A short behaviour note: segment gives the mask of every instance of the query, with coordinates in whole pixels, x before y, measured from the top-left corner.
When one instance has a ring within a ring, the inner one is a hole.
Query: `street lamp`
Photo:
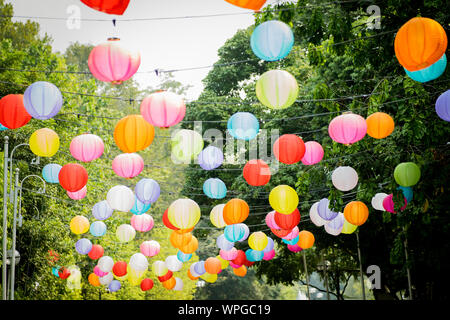
[[[330,300],[329,290],[328,281],[328,276],[327,271],[331,265],[331,262],[327,260],[323,261],[322,259],[323,262],[317,265],[318,270],[320,271],[324,271],[325,287],[326,287],[327,295],[327,300]]]

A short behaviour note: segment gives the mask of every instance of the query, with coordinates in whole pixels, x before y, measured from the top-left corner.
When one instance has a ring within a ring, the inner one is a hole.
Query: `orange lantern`
[[[221,261],[217,258],[213,257],[209,257],[205,262],[204,265],[206,272],[210,274],[218,274],[222,269],[221,265]]]
[[[223,218],[226,224],[229,225],[234,224],[241,223],[246,220],[249,214],[249,207],[247,203],[241,199],[235,198],[228,201],[225,205],[223,209]]]
[[[369,212],[368,208],[363,202],[359,201],[352,201],[345,206],[344,211],[344,216],[347,221],[351,224],[354,225],[359,226],[365,223],[368,218]]]
[[[305,230],[301,230],[303,231],[299,232],[299,239],[297,243],[297,245],[303,249],[308,249],[312,247],[315,241],[314,235],[310,232]]]
[[[91,273],[88,277],[88,282],[92,285],[96,287],[101,285],[100,284],[99,278],[95,273]]]
[[[170,290],[174,288],[176,284],[176,279],[173,277],[172,277],[166,281],[162,282],[162,284],[166,289]]]
[[[240,277],[244,277],[247,273],[247,267],[244,265],[242,265],[238,268],[233,268],[233,270],[234,274]]]
[[[179,247],[179,250],[184,253],[187,254],[191,254],[195,252],[198,248],[198,241],[196,237],[194,236],[192,236],[192,238],[189,243]]]
[[[385,113],[381,112],[376,112],[367,117],[366,121],[367,125],[367,134],[373,138],[377,139],[381,139],[386,137],[390,135],[393,131],[395,126],[394,121],[391,116]]]
[[[396,57],[402,66],[409,71],[417,71],[429,67],[440,59],[446,51],[448,41],[446,33],[443,27],[433,19],[420,17],[415,17],[406,22],[397,32],[394,43]]]
[[[119,149],[126,153],[134,153],[143,150],[149,146],[153,141],[155,132],[154,127],[150,124],[140,115],[128,115],[120,120],[116,125],[114,132],[114,139]]]
[[[179,248],[185,245],[189,244],[192,238],[192,234],[189,232],[185,233],[181,233],[174,231],[173,231],[170,236],[170,241],[173,247],[174,246],[175,248]]]
[[[234,5],[242,8],[249,9],[257,11],[261,9],[261,7],[265,4],[266,0],[224,0],[227,2]]]
[[[192,280],[196,280],[200,278],[198,277],[194,277],[190,271],[190,269],[188,269],[187,271],[188,277]]]

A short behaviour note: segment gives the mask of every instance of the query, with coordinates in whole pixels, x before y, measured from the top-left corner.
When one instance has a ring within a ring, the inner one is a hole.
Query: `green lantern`
[[[405,187],[409,187],[415,185],[419,181],[421,174],[419,167],[414,163],[412,162],[405,162],[398,165],[397,166],[394,171],[394,177],[396,182],[401,186]]]
[[[341,232],[341,233],[348,234],[352,234],[357,228],[357,226],[349,223],[346,219],[344,222],[343,228]]]
[[[282,70],[271,70],[266,72],[260,77],[256,83],[256,96],[263,105],[273,109],[282,109],[291,106],[296,100],[298,95],[299,89],[296,79],[289,72]]]

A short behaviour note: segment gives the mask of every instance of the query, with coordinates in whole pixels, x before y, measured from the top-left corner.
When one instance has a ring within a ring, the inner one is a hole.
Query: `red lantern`
[[[236,258],[231,261],[233,263],[240,266],[244,264],[244,263],[247,259],[246,258],[245,252],[242,250],[238,250],[238,254],[237,254]]]
[[[288,215],[282,214],[275,212],[274,217],[275,223],[282,229],[288,230],[292,230],[295,226],[297,226],[300,221],[301,217],[300,213],[298,209],[295,209],[292,213]]]
[[[93,9],[102,12],[109,14],[118,15],[123,15],[129,4],[130,0],[81,0],[81,2]]]
[[[172,230],[180,230],[180,229],[172,225],[168,218],[168,210],[167,208],[163,214],[162,221],[163,219],[163,224],[168,228]]]
[[[154,283],[152,279],[146,278],[142,280],[140,286],[142,291],[147,291],[153,288]]]
[[[279,137],[275,142],[273,146],[273,151],[276,158],[281,162],[287,164],[293,164],[299,162],[303,157],[305,153],[306,147],[305,149],[305,144],[302,139],[294,134],[286,134]]]
[[[68,269],[63,267],[64,268],[61,268],[58,272],[59,277],[64,280],[65,279],[67,279],[70,275],[71,274],[69,270]]]
[[[116,275],[117,277],[121,277],[126,275],[127,273],[127,263],[124,261],[118,261],[113,265],[113,269],[112,270],[115,276]]]
[[[244,265],[247,267],[250,267],[256,262],[250,261],[246,258],[243,264]]]
[[[171,277],[172,279],[173,273],[173,272],[169,270],[165,275],[157,277],[159,278],[157,279],[161,282],[164,282],[170,279]]]
[[[287,236],[291,231],[292,233],[292,229],[277,229],[279,230],[271,228],[272,233],[274,233],[277,237],[281,238]]]
[[[63,166],[60,171],[58,176],[60,184],[64,189],[70,192],[75,192],[80,190],[87,184],[88,178],[88,174],[85,168],[79,164],[74,163],[70,163]]]
[[[266,162],[260,159],[255,160],[251,160],[247,162],[243,169],[243,175],[248,184],[254,186],[261,186],[266,184],[270,181],[271,175],[270,169]]]
[[[102,257],[104,253],[104,250],[102,246],[100,245],[93,245],[91,250],[88,254],[88,255],[92,260],[96,260]]]
[[[24,106],[23,99],[23,95],[19,94],[10,94],[0,99],[0,123],[4,126],[10,129],[14,129],[19,128],[27,124],[31,120],[31,116],[26,110]]]

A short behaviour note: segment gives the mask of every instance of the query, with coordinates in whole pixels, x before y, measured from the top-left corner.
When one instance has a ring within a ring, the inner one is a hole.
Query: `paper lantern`
[[[305,144],[301,138],[293,134],[284,134],[278,138],[275,142],[273,146],[273,152],[276,158],[281,162],[287,164],[293,164],[299,162],[304,157],[306,149],[305,148]]]
[[[196,274],[201,276],[202,275],[206,273],[205,265],[205,261],[199,261],[194,264],[194,270]]]
[[[182,97],[174,93],[166,91],[160,91],[151,94],[143,99],[141,103],[140,110],[141,114],[147,122],[157,127],[166,128],[174,126],[184,119],[186,111],[186,107]]]
[[[347,221],[351,224],[358,226],[360,226],[365,223],[368,218],[369,214],[369,211],[367,207],[363,202],[359,201],[352,201],[346,205],[344,209],[344,213],[343,213],[346,221]]]
[[[140,248],[140,252],[146,256],[147,257],[152,257],[157,255],[160,251],[160,245],[157,241],[153,240],[149,240],[151,241],[145,241],[141,243]]]
[[[285,58],[290,52],[294,44],[294,35],[290,27],[283,22],[275,20],[267,21],[262,23],[255,28],[250,39],[250,45],[255,55],[262,60],[269,61],[276,61]]]
[[[270,169],[266,162],[260,159],[254,159],[248,161],[245,165],[243,169],[243,176],[247,183],[252,186],[261,186],[265,185],[270,181],[271,175]]]
[[[329,221],[335,219],[335,218],[338,214],[338,212],[336,212],[332,211],[329,207],[329,200],[326,198],[324,198],[320,200],[318,205],[317,208],[318,215],[324,220]]]
[[[141,253],[136,253],[132,255],[129,262],[130,267],[131,267],[137,271],[140,271],[147,270],[148,266],[148,261],[146,257],[146,256]]]
[[[317,209],[319,204],[319,201],[316,201],[311,207],[309,211],[309,217],[312,222],[317,226],[320,227],[324,225],[326,221],[326,220],[321,218],[318,213]]]
[[[274,249],[273,249],[269,251],[264,253],[263,260],[267,261],[271,260],[275,257],[276,253]]]
[[[161,281],[161,283],[166,289],[171,290],[175,287],[176,283],[176,282],[175,278],[171,276],[170,278],[165,281]]]
[[[85,185],[81,190],[74,192],[72,192],[66,191],[68,196],[73,200],[80,200],[86,197],[87,193],[87,188]]]
[[[190,232],[184,233],[180,233],[173,231],[170,236],[170,241],[173,247],[177,248],[181,247],[189,243],[192,239],[192,235]]]
[[[233,198],[226,203],[223,209],[223,218],[226,224],[230,225],[235,224],[241,223],[246,220],[249,214],[249,206],[243,199]]]
[[[296,226],[297,226],[300,221],[301,217],[301,216],[299,211],[297,207],[292,213],[287,215],[285,214],[281,214],[277,212],[274,213],[274,220],[279,229],[292,229]]]
[[[127,224],[123,224],[116,228],[116,235],[119,241],[123,243],[128,242],[134,239],[136,232],[134,228],[131,225]]]
[[[349,166],[340,166],[333,171],[332,174],[331,179],[332,177],[332,182],[335,188],[341,191],[347,191],[351,190],[357,186],[358,182],[358,175],[356,171],[356,170]]]
[[[86,233],[89,229],[90,224],[88,219],[87,218],[83,216],[78,215],[74,217],[73,217],[70,222],[70,229],[73,233],[78,235],[81,234]]]
[[[118,261],[114,263],[112,270],[113,274],[118,277],[122,277],[126,275],[127,273],[127,263],[124,261]]]
[[[315,240],[314,235],[310,232],[306,230],[303,230],[299,232],[299,237],[298,242],[297,244],[303,249],[307,249],[311,248],[314,244]]]
[[[286,244],[293,245],[297,244],[297,243],[299,239],[299,235],[298,235],[294,238],[289,240],[282,238],[282,242]]]
[[[75,192],[80,190],[87,184],[88,178],[88,174],[85,168],[78,164],[74,163],[70,163],[63,166],[60,171],[58,175],[59,182],[63,189],[70,192]]]
[[[164,225],[168,228],[172,230],[177,230],[179,231],[180,229],[172,225],[168,218],[168,209],[166,209],[163,214],[162,220]]]
[[[212,257],[210,257],[205,260],[205,269],[207,273],[212,274],[217,274],[222,270],[221,265],[222,265],[220,260],[218,258]]]
[[[180,251],[178,251],[176,257],[177,255],[177,259],[182,262],[186,262],[190,260],[192,258],[192,254],[186,254]]]
[[[212,170],[217,168],[222,165],[224,158],[223,152],[219,148],[212,146],[208,146],[199,153],[197,160],[200,166],[205,170]]]
[[[97,159],[101,157],[104,151],[104,145],[103,141],[99,136],[92,134],[82,134],[72,139],[70,146],[70,152],[73,157],[78,160],[84,162],[89,162]]]
[[[152,289],[154,285],[154,283],[152,279],[146,278],[142,280],[140,286],[142,291],[147,291]]]
[[[234,246],[234,241],[229,241],[225,235],[226,234],[221,234],[216,240],[216,244],[219,249],[227,251],[232,249]],[[234,231],[231,227],[231,230],[228,230],[229,232]],[[230,236],[230,238],[235,238],[234,236]],[[238,237],[239,237],[239,235],[235,236]]]
[[[450,90],[447,90],[438,97],[435,104],[435,110],[438,116],[443,120],[450,122]]]
[[[261,251],[267,246],[268,242],[268,238],[266,234],[264,232],[258,231],[259,232],[254,232],[249,236],[248,241],[250,248],[256,251]],[[261,258],[262,260],[262,255]]]
[[[9,129],[8,128],[4,126],[0,123],[0,131],[4,131]]]
[[[291,214],[297,207],[299,200],[298,196],[296,192],[292,187],[285,185],[279,185],[271,190],[269,196],[269,202],[272,208],[279,213],[284,214]]]
[[[150,124],[140,115],[128,115],[119,120],[115,127],[113,137],[114,135],[114,140],[117,146],[122,152],[127,153],[134,153],[145,149],[150,146],[153,141],[155,132],[154,131],[154,127]]]
[[[92,213],[95,219],[100,220],[105,220],[112,216],[113,210],[105,199],[102,201],[98,202],[94,205],[92,209]]]
[[[400,186],[407,187],[413,186],[413,185],[417,184],[420,179],[421,174],[420,169],[415,163],[411,162],[405,162],[398,165],[397,165],[394,171],[394,176],[395,180]]]
[[[181,291],[183,288],[184,287],[182,279],[181,279],[177,277],[175,277],[176,282],[174,287],[173,288],[174,291]]]
[[[9,129],[16,129],[21,127],[27,124],[31,120],[31,116],[26,110],[24,106],[23,99],[23,95],[17,94],[9,94],[0,99],[0,123]]]
[[[430,66],[440,59],[445,52],[447,47],[447,38],[446,33],[442,26],[433,19],[420,17],[415,17],[406,22],[397,32],[394,43],[395,53],[400,64],[406,69],[410,71],[416,71],[426,68]]]
[[[240,223],[235,223],[237,224],[232,224],[225,227],[224,232],[224,238],[230,242],[234,242],[239,241],[244,238],[245,234],[245,231],[244,224]]]
[[[143,178],[136,184],[135,189],[136,196],[142,203],[147,204],[153,203],[156,202],[160,195],[160,188],[159,184],[155,180],[146,178]]]
[[[81,0],[81,2],[93,9],[102,12],[109,14],[116,15],[122,15],[126,10],[129,4],[130,0],[106,0],[108,1],[102,0]]]
[[[355,230],[356,232],[357,226],[352,224],[351,224],[346,220],[345,219],[341,233],[346,234],[352,234]]]
[[[328,128],[328,132],[331,138],[335,141],[342,144],[349,145],[354,143],[364,138],[366,134],[367,130],[367,124],[365,119],[359,115],[351,113],[345,113],[341,115],[334,118],[330,123]]]
[[[90,273],[88,277],[88,281],[91,285],[96,287],[100,286],[100,284],[99,277],[93,273]]]
[[[193,235],[191,241],[187,244],[180,247],[179,250],[186,254],[191,254],[195,252],[198,248],[198,239],[194,236]]]
[[[174,162],[189,163],[199,155],[203,148],[204,144],[201,134],[193,130],[183,129],[177,132],[172,136],[171,141],[172,148],[171,157]]]
[[[94,268],[94,275],[95,273],[98,277],[102,277],[108,274],[108,272],[105,272],[100,269],[98,265],[97,264]]]
[[[266,0],[224,0],[227,2],[234,5],[242,8],[249,9],[257,11],[259,11],[264,4],[265,4]]]
[[[96,237],[100,237],[106,234],[107,228],[105,223],[101,221],[96,221],[92,223],[89,230],[92,235]]]
[[[188,269],[187,273],[189,278],[192,280],[197,280],[199,277],[199,275],[194,276],[191,270],[193,265],[192,264],[190,269]]]
[[[244,236],[239,240],[237,241],[241,242],[247,240],[247,238],[248,238],[250,234],[250,230],[248,226],[246,224],[242,224],[242,226],[244,229]]]
[[[130,211],[134,214],[136,215],[140,215],[147,212],[151,207],[151,204],[145,204],[138,199],[136,195],[135,199],[135,203],[133,207]]]
[[[141,62],[141,58],[139,52],[132,52],[122,47],[119,38],[109,38],[107,42],[94,47],[90,53],[88,60],[88,66],[91,73],[97,79],[104,82],[109,82],[113,84],[119,84],[131,78],[137,71]]]
[[[272,233],[274,233],[276,236],[281,238],[288,235],[293,231],[288,229],[287,230],[285,229],[271,229]]]
[[[213,225],[218,228],[222,228],[226,226],[227,225],[224,220],[223,215],[223,210],[225,206],[225,204],[221,204],[214,206],[210,213],[210,220]]]
[[[289,230],[289,233],[283,236],[282,235],[282,239],[287,240],[291,240],[295,238],[299,235],[299,230],[298,226],[295,226],[293,229]],[[283,230],[282,228],[281,230]]]
[[[238,268],[233,268],[233,272],[236,276],[243,277],[247,274],[247,267],[243,265],[242,265]]]
[[[178,199],[171,203],[168,209],[168,218],[172,225],[178,228],[182,229],[186,229],[194,227],[199,221],[201,216],[201,212],[200,208],[196,202],[190,199]]]
[[[116,280],[112,280],[109,284],[108,287],[110,291],[111,292],[115,292],[119,290],[120,290],[121,286],[121,285],[120,281]]]
[[[59,183],[59,179],[58,176],[62,166],[57,164],[52,163],[44,166],[42,170],[42,176],[44,180],[48,183]]]
[[[369,116],[366,120],[367,128],[367,134],[373,138],[377,139],[381,139],[386,137],[390,135],[393,131],[395,126],[394,121],[391,116],[385,113],[381,112],[376,112]]]
[[[218,275],[216,274],[211,274],[204,272],[206,273],[199,277],[209,283],[215,283],[217,281]]]
[[[88,255],[92,260],[96,260],[103,256],[104,252],[104,250],[102,246],[100,245],[94,244],[96,245],[93,245]]]
[[[266,224],[269,228],[278,230],[281,229],[276,223],[275,220],[275,215],[276,211],[271,211],[266,215],[265,220]]]
[[[402,190],[402,192],[408,203],[413,199],[413,191],[411,187],[406,187],[401,186],[397,187],[397,190]]]
[[[242,250],[238,250],[238,252],[236,258],[231,261],[234,264],[239,266],[243,265],[246,259],[246,256],[244,251]]]
[[[124,185],[118,185],[113,187],[108,191],[107,195],[106,200],[109,206],[114,210],[125,212],[129,212],[133,208],[135,201],[135,196],[132,190]]]
[[[30,85],[25,91],[23,98],[23,102],[24,106],[28,113],[34,118],[41,120],[45,120],[49,119],[53,117],[59,112],[61,108],[63,103],[63,99],[60,90],[53,84],[49,82],[42,81],[38,81]]]
[[[292,245],[288,244],[287,246],[289,251],[296,253],[302,251],[303,249],[297,244]]]
[[[327,233],[335,236],[339,235],[342,231],[345,219],[344,215],[342,213],[338,213],[338,215],[332,220],[326,222],[324,226],[325,230]]]
[[[227,123],[227,129],[231,136],[236,139],[245,140],[250,140],[254,139],[257,135],[259,131],[259,122],[257,118],[252,114],[248,112],[237,112],[230,117]]]
[[[225,250],[221,249],[219,252],[221,258],[228,261],[234,260],[237,256],[238,254],[238,250],[234,247],[229,250]]]
[[[394,208],[395,206],[393,199],[393,194],[390,194],[384,198],[382,203],[384,210],[389,212],[392,213],[397,213]],[[399,209],[402,211],[406,208],[407,204],[407,200],[404,196],[404,205]]]
[[[140,271],[133,269],[129,264],[128,266],[127,273],[127,277],[130,284],[134,286],[140,285],[141,282],[144,275],[146,271],[145,270],[141,271]]]
[[[304,165],[313,165],[320,162],[322,159],[324,155],[324,151],[322,146],[318,143],[314,141],[310,141],[305,143],[305,153],[301,161]]]
[[[246,262],[244,262],[244,266],[246,263],[248,264],[252,262],[259,261],[261,261],[262,260],[264,256],[264,252],[251,249],[247,249],[245,253],[246,257]]]
[[[386,211],[385,210],[383,207],[383,202],[384,198],[388,196],[386,193],[378,193],[374,195],[371,200],[372,207],[376,210],[382,211]]]
[[[112,269],[114,265],[114,263],[113,259],[109,256],[102,256],[98,261],[97,266],[98,264],[99,269],[104,272],[110,272]]]
[[[412,79],[418,82],[423,83],[433,80],[434,80],[441,76],[444,72],[446,68],[447,64],[447,59],[445,53],[440,59],[428,67],[415,71],[408,71],[405,67],[404,69],[407,75]]]
[[[203,190],[204,194],[210,198],[215,199],[221,199],[225,198],[227,193],[227,189],[225,183],[221,180],[217,178],[209,178],[204,182],[203,186]]]
[[[146,232],[150,231],[153,227],[154,226],[154,222],[153,217],[147,214],[142,214],[140,215],[132,215],[130,223],[133,228],[137,231],[142,232]]]
[[[106,286],[110,284],[113,280],[113,275],[110,271],[108,274],[102,277],[99,277],[100,284]]]
[[[273,109],[283,109],[292,105],[297,99],[299,88],[295,77],[285,70],[271,70],[264,73],[256,82],[256,96],[261,103],[266,106]]]
[[[87,254],[91,251],[92,247],[92,243],[89,239],[85,238],[82,238],[77,241],[75,245],[76,251],[80,254],[86,255]]]
[[[46,128],[42,128],[37,130],[30,136],[29,143],[31,151],[36,155],[42,157],[51,157],[56,154],[59,148],[60,144],[59,136],[56,132],[51,129]]]

